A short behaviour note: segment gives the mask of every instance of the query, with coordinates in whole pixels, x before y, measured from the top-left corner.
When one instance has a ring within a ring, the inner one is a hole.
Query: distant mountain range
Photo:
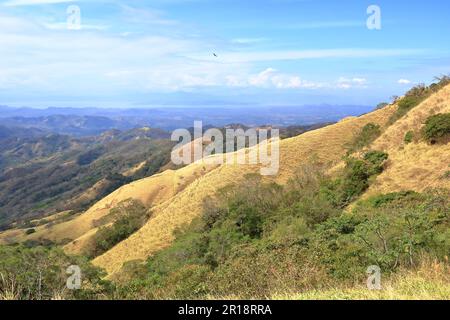
[[[203,121],[204,125],[222,127],[231,123],[240,123],[246,126],[253,127],[267,124],[285,127],[296,125],[310,125],[319,123],[334,122],[349,116],[357,116],[371,111],[374,107],[348,105],[336,106],[326,105],[306,106],[251,107],[235,108],[174,108],[124,109],[80,108],[54,108],[38,109],[25,107],[21,108],[13,108],[5,106],[0,106],[0,125],[6,127],[32,128],[50,132],[80,136],[95,135],[110,129],[127,130],[147,126],[168,130],[173,130],[179,128],[188,128],[193,126],[194,121]]]

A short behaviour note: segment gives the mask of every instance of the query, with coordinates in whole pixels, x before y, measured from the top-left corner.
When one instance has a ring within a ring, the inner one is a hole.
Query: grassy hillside
[[[126,240],[120,243],[109,251],[94,260],[94,264],[103,267],[110,273],[118,272],[126,261],[138,259],[144,259],[157,251],[170,245],[174,238],[173,234],[174,230],[190,223],[193,219],[201,214],[204,199],[231,183],[237,183],[244,180],[247,174],[259,172],[258,166],[246,166],[224,165],[196,177],[192,181],[185,189],[158,205],[152,208],[153,215],[146,225]],[[361,117],[346,119],[334,125],[308,132],[300,136],[280,141],[280,174],[274,178],[276,182],[285,183],[294,175],[298,166],[312,158],[323,163],[329,163],[338,162],[346,152],[345,144],[351,141],[361,128],[368,123],[373,122],[384,126],[395,111],[396,106],[392,105]],[[197,168],[201,168],[203,164],[193,164],[182,170],[186,172],[185,177],[192,180],[191,172],[198,172]],[[133,192],[140,192],[135,187]],[[123,190],[127,189],[126,185]]]
[[[379,138],[369,144],[366,149],[385,151],[389,154],[389,159],[380,175],[371,179],[368,195],[388,191],[416,190],[422,191],[429,187],[448,187],[448,180],[442,178],[448,165],[448,144],[430,145],[420,139],[421,128],[428,117],[434,114],[448,111],[449,100],[448,95],[450,88],[449,85],[423,99],[408,112],[398,117],[399,104],[391,105],[361,117],[346,119],[337,124],[307,133],[298,137],[282,141],[280,173],[274,181],[283,184],[295,175],[295,170],[301,164],[305,164],[313,154],[316,161],[322,164],[339,163],[348,149],[348,146],[368,123],[378,124],[381,129]],[[230,184],[239,184],[246,175],[256,172],[257,168],[247,167],[221,166],[202,177],[171,199],[153,208],[153,216],[145,226],[129,238],[94,260],[94,264],[105,268],[110,274],[119,271],[124,262],[148,257],[169,245],[174,239],[173,231],[187,224],[201,214],[204,199],[216,193],[222,188]],[[391,178],[397,184],[388,189],[375,189],[383,185],[382,181],[397,168],[406,173],[403,179]],[[401,140],[410,129],[418,131],[417,142],[402,148]],[[422,184],[422,176],[416,176],[417,168],[410,169],[409,162],[414,162],[418,166],[430,173]],[[414,158],[405,157],[404,152],[415,148],[416,152],[427,151]],[[396,139],[389,139],[390,135]]]
[[[445,178],[445,174],[450,170],[450,144],[446,143],[436,144],[430,144],[422,138],[421,131],[427,119],[432,115],[450,113],[450,87],[449,85],[427,99],[418,106],[409,111],[405,116],[398,120],[383,133],[370,147],[374,149],[386,151],[390,156],[389,164],[387,168],[376,180],[367,194],[386,193],[402,190],[408,190],[423,191],[431,187],[441,187],[450,188],[450,179]],[[412,134],[412,142],[405,142],[405,137],[408,133]]]
[[[108,281],[97,286],[99,278],[91,279],[96,285],[94,297],[137,299],[213,299],[217,298],[326,299],[449,299],[450,205],[449,164],[450,120],[450,78],[428,87],[418,85],[396,102],[359,117],[346,118],[338,123],[280,141],[280,172],[275,176],[261,177],[258,165],[207,165],[202,161],[174,170],[169,170],[122,186],[90,207],[86,212],[71,216],[69,211],[33,221],[36,226],[33,230],[13,229],[0,233],[0,239],[3,243],[29,240],[42,241],[46,239],[64,243],[65,254],[90,256],[93,267],[89,264],[85,267],[106,271]],[[382,289],[373,291],[366,289],[367,266],[378,266],[382,273]],[[134,176],[147,165],[139,161],[123,172],[123,176]],[[0,253],[12,256],[29,252],[19,246]],[[99,181],[89,192],[102,187]],[[209,160],[225,156],[217,153]],[[64,254],[58,253],[63,261],[67,259]]]
[[[67,142],[67,149],[71,152],[48,152],[49,159],[44,158],[35,153],[31,153],[22,167],[27,168],[27,174],[11,169],[4,193],[8,205],[18,214],[28,213],[21,219],[25,220],[31,216],[39,216],[57,212],[45,218],[22,224],[17,228],[0,233],[0,242],[9,243],[28,241],[52,241],[60,244],[70,242],[66,247],[67,251],[79,253],[89,249],[92,237],[102,224],[103,219],[117,204],[130,198],[140,201],[147,207],[155,206],[169,199],[199,177],[216,167],[214,166],[198,166],[185,170],[173,171],[174,165],[168,160],[171,144],[167,139],[168,133],[161,130],[146,128],[123,131],[113,130],[103,133],[100,137],[74,139],[67,136],[59,136]],[[48,197],[38,201],[46,204],[34,209],[27,205],[36,205],[34,198],[27,201],[27,197],[35,197],[35,190],[54,190],[54,197]],[[327,125],[319,124],[314,126],[296,126],[280,129],[285,137]],[[65,166],[58,176],[66,184],[60,189],[59,180],[52,179],[43,181],[39,177],[53,172],[60,162],[64,162]],[[67,184],[68,172],[67,167],[71,169],[70,173],[75,175]],[[32,167],[30,159],[34,162],[40,161],[40,168]],[[85,211],[88,206],[99,200],[99,202]],[[130,181],[134,181],[124,188],[120,187]],[[27,144],[33,147],[34,140],[30,140]],[[89,177],[87,181],[79,182],[83,177]],[[153,175],[157,170],[165,173]],[[112,171],[120,174],[111,175]],[[242,125],[234,125],[245,129]],[[153,176],[148,179],[138,179]],[[28,230],[34,231],[28,235]],[[10,191],[13,187],[15,192]]]

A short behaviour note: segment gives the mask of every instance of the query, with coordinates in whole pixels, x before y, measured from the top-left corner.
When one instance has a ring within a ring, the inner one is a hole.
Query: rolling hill
[[[405,190],[423,191],[426,187],[449,187],[449,180],[441,178],[448,170],[450,162],[450,145],[429,145],[421,140],[404,146],[403,139],[407,131],[415,131],[418,135],[427,117],[434,114],[450,112],[450,85],[434,94],[408,113],[405,117],[390,125],[390,119],[399,107],[395,104],[359,117],[347,118],[336,124],[281,141],[280,164],[280,171],[274,181],[284,183],[293,176],[296,168],[313,156],[323,163],[339,163],[346,152],[345,145],[351,141],[366,123],[375,123],[381,125],[383,133],[369,148],[388,151],[390,158],[387,169],[376,180],[365,196],[379,192],[389,192]],[[139,259],[143,259],[169,245],[173,238],[173,231],[187,224],[201,212],[203,200],[231,182],[236,183],[247,174],[257,172],[258,168],[247,166],[228,166],[224,165],[207,172],[203,175],[194,179],[185,189],[152,208],[153,216],[144,227],[127,239],[93,261],[97,265],[103,267],[111,274],[118,271],[124,262]],[[194,164],[182,170],[194,171],[202,164]],[[122,190],[126,190],[131,186],[125,186]],[[73,249],[73,245],[66,248]]]
[[[196,179],[211,170],[211,166],[203,166],[192,169],[173,171],[177,167],[169,161],[171,149],[175,144],[169,140],[169,133],[163,130],[145,127],[126,131],[112,130],[107,131],[98,136],[74,138],[70,136],[55,134],[48,134],[44,131],[35,130],[23,137],[19,135],[26,129],[5,127],[0,166],[4,170],[0,175],[0,185],[4,187],[0,193],[0,214],[4,212],[4,228],[11,226],[17,227],[0,234],[0,241],[7,243],[29,241],[65,243],[76,240],[66,247],[77,252],[89,246],[89,239],[102,224],[100,222],[117,204],[130,198],[138,200],[148,207],[161,203],[178,193]],[[293,126],[279,129],[282,137],[288,137],[328,125],[328,123],[309,126]],[[235,124],[233,128],[249,129],[245,125]],[[131,183],[125,188],[119,188],[126,183]],[[151,175],[150,179],[140,179]],[[159,171],[163,173],[151,176]]]
[[[19,149],[5,143],[5,155],[19,159],[19,168],[8,168],[13,174],[0,182],[10,182],[20,171],[22,177],[41,172],[28,165],[56,163],[68,165],[70,159],[89,172],[96,172],[97,162],[113,164],[124,185],[111,186],[105,177],[66,198],[59,192],[60,200],[69,206],[75,203],[94,203],[85,210],[57,210],[50,215],[23,216],[25,223],[11,223],[9,229],[0,233],[0,250],[3,265],[13,274],[23,272],[9,268],[16,259],[43,261],[57,270],[64,261],[77,261],[88,276],[89,290],[79,290],[91,298],[132,299],[376,299],[448,299],[448,283],[450,160],[450,78],[444,78],[435,85],[415,87],[391,104],[384,105],[369,113],[316,128],[288,128],[284,134],[301,134],[280,140],[279,172],[273,176],[261,176],[262,165],[213,164],[215,160],[237,156],[238,152],[228,154],[218,153],[189,165],[174,169],[170,163],[157,162],[159,173],[152,172],[156,161],[137,156],[136,149],[150,150],[146,143],[156,143],[161,132],[146,128],[123,132],[112,130],[96,137],[77,139],[59,135],[51,136],[36,130],[31,137],[18,137]],[[367,290],[369,269],[382,271],[382,283],[379,291]],[[28,179],[32,193],[35,181],[44,189],[51,188],[53,179]],[[192,152],[188,147],[199,142],[193,141],[171,152]],[[242,149],[246,156],[266,143]],[[3,130],[4,140],[16,130]],[[239,125],[228,125],[234,128],[246,128]],[[55,146],[47,141],[60,141]],[[203,147],[211,141],[202,141]]]
[[[190,224],[194,219],[202,214],[204,200],[231,184],[235,185],[245,181],[249,175],[253,175],[259,172],[260,167],[256,165],[205,165],[201,161],[176,170],[168,170],[123,186],[96,203],[85,212],[69,218],[59,221],[66,213],[58,213],[50,224],[45,224],[36,228],[35,233],[27,235],[24,230],[15,229],[6,231],[0,234],[0,241],[7,242],[47,239],[66,244],[65,251],[72,254],[82,254],[88,251],[98,228],[110,224],[102,221],[112,209],[125,200],[132,199],[141,201],[151,213],[150,219],[136,232],[93,260],[94,264],[105,269],[110,276],[119,272],[125,262],[145,259],[170,246],[175,237],[173,232]],[[404,115],[396,118],[401,103],[401,99],[394,103],[359,117],[346,118],[337,123],[282,140],[280,144],[280,170],[277,176],[262,178],[283,185],[295,177],[298,167],[309,162],[318,162],[330,168],[329,173],[334,174],[344,166],[344,157],[349,156],[349,147],[358,137],[367,125],[371,124],[380,127],[380,135],[361,150],[352,152],[358,154],[365,150],[380,150],[390,155],[382,173],[375,177],[361,199],[382,193],[414,190],[421,192],[431,187],[450,188],[448,177],[450,154],[449,144],[431,144],[421,140],[421,131],[426,120],[432,115],[450,112],[450,87],[448,85],[427,95]],[[406,142],[405,135],[411,131],[415,139]],[[211,157],[220,157],[224,155],[215,155]]]
[[[206,169],[205,174],[195,178],[185,189],[163,202],[152,207],[153,216],[144,227],[127,239],[93,261],[97,265],[103,267],[110,273],[118,272],[124,262],[139,259],[144,259],[155,252],[169,245],[173,239],[174,230],[187,224],[201,213],[203,201],[207,196],[213,196],[215,192],[231,183],[236,183],[246,175],[258,172],[259,166],[250,166],[224,165],[210,171]],[[330,126],[309,132],[300,136],[280,141],[280,170],[279,175],[275,177],[275,182],[284,183],[293,176],[298,165],[314,157],[323,163],[339,162],[346,151],[344,145],[352,140],[354,135],[367,123],[374,122],[384,126],[394,112],[395,104],[385,108],[357,118],[349,118]],[[196,163],[180,170],[186,172],[197,172],[204,165]],[[71,252],[75,253],[79,252],[75,246],[69,244],[66,248]],[[121,190],[129,190],[130,186],[124,186]]]

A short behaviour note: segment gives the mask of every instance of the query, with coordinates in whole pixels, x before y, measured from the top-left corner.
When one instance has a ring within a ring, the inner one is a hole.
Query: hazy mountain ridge
[[[354,106],[311,105],[307,106],[284,106],[272,107],[268,106],[220,107],[209,108],[201,107],[180,108],[180,107],[129,109],[74,108],[53,108],[41,109],[0,107],[0,125],[9,126],[17,126],[27,128],[35,128],[63,134],[86,135],[98,134],[109,129],[127,130],[146,126],[168,130],[193,127],[194,121],[202,121],[205,126],[223,127],[231,123],[241,123],[246,126],[253,127],[269,124],[273,126],[282,127],[301,125],[313,125],[319,123],[335,122],[345,117],[352,116],[357,116],[372,110],[372,106]]]

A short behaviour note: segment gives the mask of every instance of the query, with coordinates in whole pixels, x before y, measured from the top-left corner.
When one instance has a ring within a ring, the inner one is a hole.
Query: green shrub
[[[396,112],[390,119],[389,123],[392,124],[393,123],[408,113],[409,111],[417,106],[426,99],[432,94],[438,91],[450,83],[450,76],[442,76],[440,77],[436,77],[437,82],[432,84],[428,86],[421,84],[414,87],[407,92],[403,98],[396,100],[398,107]]]
[[[401,267],[414,267],[424,254],[440,260],[444,261],[450,247],[448,240],[448,231],[450,226],[448,216],[449,197],[448,190],[421,195],[412,192],[377,196],[378,201],[374,207],[374,199],[363,201],[356,206],[351,213],[345,213],[339,217],[328,220],[317,229],[310,242],[312,250],[319,254],[319,258],[333,276],[342,279],[348,278],[356,280],[369,265],[379,265],[384,272],[392,272]]]
[[[424,85],[419,85],[414,87],[406,93],[404,97],[398,100],[397,103],[398,107],[396,113],[391,117],[389,122],[392,124],[393,123],[408,113],[409,111],[417,106],[433,93],[433,91]]]
[[[446,171],[441,178],[444,179],[450,179],[450,171]]]
[[[25,232],[26,235],[30,235],[36,232],[37,231],[33,228],[29,229],[28,228]]]
[[[0,300],[4,299],[31,300],[66,299],[88,299],[99,298],[108,292],[110,288],[108,283],[100,279],[106,275],[102,270],[91,265],[86,258],[73,256],[67,256],[62,249],[54,247],[45,247],[39,246],[30,248],[20,245],[15,246],[0,246]],[[81,286],[80,290],[67,290],[66,285],[67,278],[71,275],[66,274],[66,268],[72,265],[76,265],[80,267],[81,271]]]
[[[341,206],[345,206],[350,203],[358,196],[362,194],[369,186],[370,171],[369,167],[365,161],[357,159],[352,158],[347,161],[345,176],[342,180],[341,189]]]
[[[101,227],[94,236],[94,243],[90,253],[89,254],[94,257],[100,255],[131,235],[142,227],[148,219],[149,215],[144,205],[140,202],[136,200],[128,200],[123,202],[122,202],[115,208],[111,210],[110,214],[115,220],[111,226]]]
[[[383,171],[383,165],[384,163],[388,158],[389,157],[387,153],[380,151],[370,151],[364,154],[364,160],[369,163],[369,174],[370,176],[374,175],[379,174]]]
[[[413,142],[414,136],[414,132],[412,131],[408,131],[405,135],[404,140],[405,144],[408,144]]]
[[[445,114],[439,114],[429,117],[426,121],[425,126],[422,131],[425,139],[429,142],[434,143],[449,136],[450,136],[450,113]]]
[[[364,154],[363,159],[359,159],[350,157],[346,160],[346,166],[342,177],[334,181],[325,183],[322,187],[322,191],[331,202],[336,206],[340,208],[344,208],[352,202],[365,191],[369,188],[369,181],[371,177],[379,174],[383,171],[385,161],[388,159],[388,154],[380,151],[370,151]]]
[[[400,192],[385,194],[374,196],[365,201],[365,204],[369,205],[373,208],[379,208],[386,205],[390,205],[395,202],[408,203],[419,203],[425,200],[423,196],[418,193],[414,191],[404,191]]]
[[[405,97],[399,101],[397,114],[401,116],[405,115],[406,113],[418,105],[423,99],[423,97],[419,96],[407,96]]]
[[[174,299],[195,299],[201,297],[203,297],[210,292],[207,281],[211,271],[209,267],[202,265],[186,265],[169,274],[164,280],[163,285],[154,292],[155,298],[165,299],[166,297],[170,297]]]
[[[379,172],[387,158],[387,154],[377,151],[369,151],[361,159],[349,158],[343,174],[337,179],[332,180],[314,168],[305,166],[293,180],[283,187],[250,177],[240,185],[233,185],[223,189],[214,197],[205,202],[203,215],[175,233],[175,240],[171,246],[158,252],[148,259],[145,271],[140,263],[124,268],[122,272],[129,272],[136,279],[118,287],[118,297],[160,299],[201,299],[213,296],[222,298],[235,297],[246,299],[264,299],[278,292],[296,292],[339,285],[344,286],[367,280],[367,266],[378,264],[386,275],[397,270],[416,266],[424,256],[443,261],[450,250],[448,209],[450,204],[448,191],[431,191],[425,195],[410,191],[376,196],[360,201],[348,212],[340,209],[342,196],[354,199],[368,187],[371,172]]]
[[[381,132],[380,126],[376,124],[372,123],[368,123],[362,128],[361,132],[357,134],[353,142],[348,145],[348,154],[350,154],[363,148],[368,146],[369,145],[376,139],[380,136]]]
[[[388,103],[384,102],[380,103],[379,103],[376,108],[377,110],[380,109],[384,108],[389,105]]]

